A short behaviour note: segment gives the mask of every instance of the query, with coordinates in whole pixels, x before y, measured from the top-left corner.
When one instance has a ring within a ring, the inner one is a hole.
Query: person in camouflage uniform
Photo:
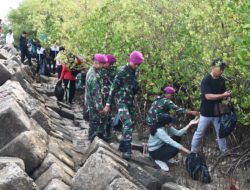
[[[134,98],[138,90],[138,86],[136,74],[136,70],[141,63],[142,63],[144,59],[142,53],[137,51],[133,51],[130,55],[129,61],[131,62],[120,69],[115,77],[110,90],[108,99],[105,107],[103,111],[107,113],[110,109],[110,105],[114,102],[114,96],[116,96],[118,103],[118,113],[123,126],[122,132],[123,138],[120,144],[119,150],[123,152],[123,158],[130,160],[131,158],[132,151],[131,149],[132,133],[134,126],[133,118],[135,114],[134,107]]]
[[[85,92],[85,108],[87,108],[89,112],[89,127],[90,125],[89,132],[89,140],[93,140],[95,136],[97,136],[101,138],[103,138],[104,134],[104,128],[102,124],[103,117],[106,117],[102,115],[103,105],[103,100],[101,90],[101,80],[100,71],[104,66],[104,65],[107,61],[107,59],[105,55],[101,54],[96,54],[94,57],[94,64],[89,70],[87,73],[86,79]]]
[[[154,127],[154,126],[158,125],[158,120],[161,115],[164,114],[168,113],[171,110],[176,110],[177,115],[178,114],[182,114],[185,113],[193,115],[199,115],[199,112],[195,111],[190,111],[186,109],[178,107],[178,106],[174,104],[174,102],[170,99],[172,99],[175,93],[175,89],[172,87],[168,86],[164,88],[164,93],[162,96],[158,96],[154,102],[152,104],[150,108],[146,119],[147,123],[150,127]]]
[[[115,65],[114,65],[116,62],[116,58],[115,56],[111,54],[107,54],[106,56],[107,58],[107,62],[101,70],[100,72],[101,80],[101,89],[103,101],[103,105],[106,105],[106,102],[109,96],[110,86],[111,88],[112,83],[117,72],[117,69]],[[106,140],[110,140],[111,138],[111,122],[112,118],[111,114],[107,114],[106,117],[107,118],[102,121],[105,123],[103,123],[105,130],[105,138]]]

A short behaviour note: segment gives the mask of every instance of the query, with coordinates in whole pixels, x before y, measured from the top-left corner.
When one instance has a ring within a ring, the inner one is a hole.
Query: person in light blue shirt
[[[155,160],[159,160],[166,163],[172,158],[177,155],[177,154],[180,150],[190,155],[191,151],[180,144],[181,138],[187,131],[191,126],[198,124],[198,120],[191,120],[187,126],[179,130],[178,130],[170,124],[174,123],[175,119],[167,114],[163,114],[159,117],[158,122],[158,124],[150,128],[150,134],[148,142],[148,151],[150,156]]]

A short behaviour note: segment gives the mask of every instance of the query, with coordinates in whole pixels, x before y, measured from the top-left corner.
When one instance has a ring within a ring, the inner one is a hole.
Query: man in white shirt
[[[11,29],[9,29],[9,31],[6,35],[6,44],[12,44],[12,46],[14,42],[14,38],[13,33]]]

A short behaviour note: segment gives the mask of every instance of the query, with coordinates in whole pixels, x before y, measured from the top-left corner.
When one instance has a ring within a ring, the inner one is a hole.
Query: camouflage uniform
[[[115,66],[113,66],[109,68],[105,68],[100,70],[101,84],[102,88],[101,86],[101,90],[103,97],[103,105],[105,105],[107,100],[109,96],[109,94],[110,88],[117,72],[117,70]]]
[[[131,142],[132,138],[132,133],[134,124],[133,119],[133,118],[135,114],[134,107],[134,98],[136,94],[138,91],[138,84],[136,79],[137,77],[136,70],[132,69],[129,65],[124,65],[120,70],[115,77],[110,89],[108,101],[107,99],[107,105],[111,105],[114,100],[114,95],[117,99],[118,109],[118,113],[123,124],[123,128],[122,132],[123,136],[123,142]]]
[[[109,96],[110,86],[111,88],[112,83],[117,72],[117,70],[115,66],[113,66],[109,68],[105,68],[100,70],[101,84],[101,90],[103,102],[103,105],[105,105],[107,100]],[[111,121],[112,117],[111,114],[108,114],[103,120],[104,123],[102,123],[105,129],[105,136],[106,138],[110,138],[111,134]]]
[[[85,96],[85,105],[86,107],[89,111],[89,127],[90,125],[89,132],[89,138],[90,140],[94,138],[95,136],[104,135],[104,128],[102,124],[103,116],[99,115],[99,111],[103,110],[103,101],[101,91],[101,84],[100,71],[95,68],[96,67],[91,67],[87,73],[86,79]]]
[[[169,111],[175,109],[178,114],[181,113],[186,113],[187,111],[186,109],[182,108],[180,108],[176,105],[169,99],[164,96],[166,95],[161,95],[163,96],[158,96],[154,102],[152,104],[149,111],[146,119],[147,123],[149,126],[153,126],[157,125],[159,116],[162,114],[165,114],[169,112]]]

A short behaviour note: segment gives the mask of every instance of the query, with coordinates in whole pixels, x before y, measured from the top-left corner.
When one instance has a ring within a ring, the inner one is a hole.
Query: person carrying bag
[[[231,101],[231,100],[230,96],[227,100],[225,100],[220,103],[216,104],[215,109],[215,114],[219,116],[219,126],[220,124],[219,133],[219,138],[224,138],[230,135],[232,131],[234,131],[237,121],[237,116],[233,105]]]

